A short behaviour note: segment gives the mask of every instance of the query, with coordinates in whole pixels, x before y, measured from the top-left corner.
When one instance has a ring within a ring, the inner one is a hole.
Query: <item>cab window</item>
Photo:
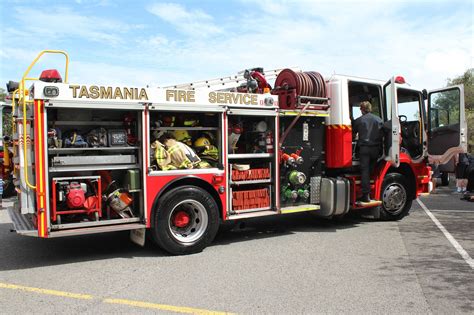
[[[357,119],[361,114],[359,107],[360,102],[367,101],[371,102],[372,108],[372,112],[373,114],[382,118],[381,111],[381,89],[379,85],[372,84],[361,82],[349,81],[348,86],[348,91],[350,111],[350,116],[351,120]]]
[[[453,90],[449,90],[431,94],[430,96],[431,112],[430,123],[432,129],[434,128],[446,126],[455,124],[460,122],[460,117],[460,99],[459,92],[455,89],[451,89]]]
[[[403,149],[413,158],[421,156],[423,152],[422,139],[422,117],[424,116],[422,102],[422,98],[420,92],[408,89],[398,88],[397,90],[398,108],[398,112],[401,128],[401,133],[402,139],[401,148]]]

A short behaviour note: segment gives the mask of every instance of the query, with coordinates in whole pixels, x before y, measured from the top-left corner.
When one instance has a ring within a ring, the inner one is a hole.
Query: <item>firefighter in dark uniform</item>
[[[358,200],[361,202],[370,202],[370,175],[373,171],[378,158],[381,152],[383,140],[383,121],[377,116],[371,113],[372,107],[370,102],[365,101],[360,103],[360,109],[362,113],[362,116],[356,119],[352,124],[353,130],[353,137],[358,139],[361,174],[362,197]]]

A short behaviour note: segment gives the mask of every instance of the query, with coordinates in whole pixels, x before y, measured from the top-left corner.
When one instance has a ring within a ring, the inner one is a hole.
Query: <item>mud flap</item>
[[[134,243],[142,247],[144,247],[145,243],[146,228],[142,228],[140,229],[135,229],[130,231],[130,240]]]
[[[377,220],[380,219],[380,207],[381,203],[379,200],[378,203],[364,203],[367,204],[372,204],[368,206],[361,206],[360,204],[356,204],[361,207],[359,211],[360,215],[365,218],[373,219]]]

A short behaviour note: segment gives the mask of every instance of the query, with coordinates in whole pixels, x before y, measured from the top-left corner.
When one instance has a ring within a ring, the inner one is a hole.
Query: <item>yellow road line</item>
[[[152,303],[122,299],[104,299],[103,302],[113,304],[119,304],[137,307],[143,308],[164,310],[179,313],[195,314],[206,315],[216,315],[231,314],[233,313],[218,312],[201,309],[186,307],[182,307],[169,305]]]
[[[93,299],[93,296],[85,294],[79,294],[61,291],[53,290],[38,288],[24,286],[4,283],[0,283],[0,288],[1,288],[24,291],[37,293],[41,294],[58,296],[71,298],[88,300]]]
[[[36,293],[40,294],[57,296],[78,299],[85,300],[100,299],[102,303],[113,304],[118,304],[142,308],[162,310],[178,313],[206,315],[233,315],[233,313],[221,312],[195,308],[169,305],[138,301],[123,299],[115,299],[107,298],[105,299],[97,298],[91,295],[85,294],[80,294],[62,291],[45,289],[11,284],[0,282],[0,288],[23,291]]]

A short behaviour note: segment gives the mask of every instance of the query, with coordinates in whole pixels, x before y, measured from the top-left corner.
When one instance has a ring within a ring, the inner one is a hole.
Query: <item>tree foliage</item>
[[[474,153],[474,68],[466,70],[464,74],[448,80],[447,86],[450,86],[462,84],[464,85],[464,92],[465,102],[466,116],[468,131],[468,142],[470,146],[470,153]]]
[[[11,119],[11,113],[12,112],[3,110],[2,113],[3,135],[0,135],[1,138],[5,135],[10,135],[10,137],[12,132]],[[7,95],[5,89],[1,88],[0,89],[0,102],[4,102]]]
[[[450,86],[462,84],[464,85],[465,100],[465,104],[466,110],[470,111],[474,110],[474,68],[473,68],[466,70],[464,74],[459,76],[452,79],[448,79],[448,83],[447,86]]]

